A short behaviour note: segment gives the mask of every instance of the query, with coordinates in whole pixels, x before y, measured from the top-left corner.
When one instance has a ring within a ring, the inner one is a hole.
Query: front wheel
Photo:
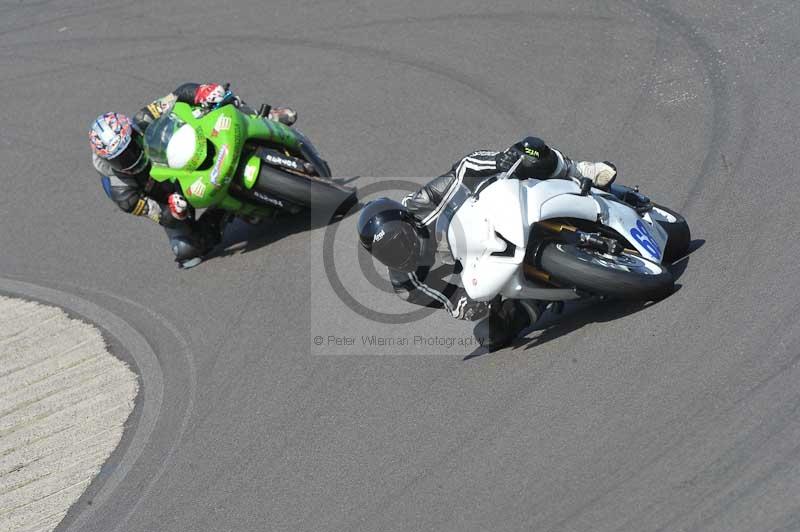
[[[615,255],[570,244],[555,242],[545,246],[541,252],[540,261],[541,269],[550,274],[553,279],[566,286],[573,286],[593,294],[628,300],[654,300],[666,297],[674,288],[674,279],[671,273],[663,266],[634,254],[624,253]]]

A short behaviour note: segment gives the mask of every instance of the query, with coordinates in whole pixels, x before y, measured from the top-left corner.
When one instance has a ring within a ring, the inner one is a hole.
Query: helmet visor
[[[388,236],[373,244],[371,252],[376,259],[391,269],[407,273],[415,271],[418,266],[420,255],[420,247],[419,238],[415,229],[411,224],[399,221],[388,223],[386,229]]]
[[[107,161],[115,170],[125,174],[133,175],[142,172],[148,164],[149,160],[145,152],[135,138],[120,154],[112,159]]]

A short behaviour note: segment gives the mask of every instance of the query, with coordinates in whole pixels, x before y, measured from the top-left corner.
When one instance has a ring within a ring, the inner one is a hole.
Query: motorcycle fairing
[[[461,273],[462,284],[470,298],[480,301],[490,300],[498,293],[519,268],[524,258],[529,229],[523,220],[523,212],[520,206],[520,181],[512,179],[502,179],[495,182],[482,191],[478,197],[470,197],[455,211],[447,230],[447,240],[454,258],[460,261],[463,269]]]
[[[631,206],[603,197],[603,191],[592,189],[591,195],[581,196],[579,187],[573,180],[535,180],[499,179],[475,196],[468,197],[453,208],[447,231],[447,239],[453,258],[461,262],[463,268],[461,275],[462,284],[470,298],[480,301],[491,300],[497,293],[518,294],[526,287],[520,272],[525,254],[531,227],[535,222],[553,218],[583,219],[601,223],[617,231],[645,258],[660,263],[667,240],[667,233],[648,214],[641,218]]]
[[[586,196],[580,196],[580,187],[573,180],[558,180],[554,179],[527,184],[522,188],[526,196],[528,225],[543,220],[557,218],[568,218],[583,219],[600,223],[613,229],[626,239],[642,256],[657,263],[661,262],[667,239],[667,233],[648,213],[642,218],[629,206],[607,195],[602,190],[592,189],[591,194]]]

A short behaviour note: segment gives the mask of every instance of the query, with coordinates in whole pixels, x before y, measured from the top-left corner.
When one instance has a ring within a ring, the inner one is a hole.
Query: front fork
[[[575,227],[565,223],[544,220],[535,223],[533,227],[538,227],[553,234],[568,233],[572,235],[576,240],[576,246],[587,248],[606,253],[617,255],[621,254],[626,248],[616,239],[602,236],[600,233],[593,233],[582,231]]]
[[[544,220],[533,224],[529,241],[534,243],[527,249],[524,265],[524,272],[527,277],[536,281],[549,284],[557,284],[552,281],[549,273],[539,269],[541,251],[545,245],[557,241],[567,241],[581,247],[594,250],[603,253],[618,255],[627,249],[616,239],[603,236],[599,233],[592,233],[583,231],[567,223],[551,220]]]

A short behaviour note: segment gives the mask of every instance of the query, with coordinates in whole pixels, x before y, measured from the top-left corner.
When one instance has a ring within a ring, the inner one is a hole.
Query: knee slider
[[[173,237],[170,241],[171,248],[177,260],[185,260],[197,257],[202,254],[202,250],[196,246],[188,239],[184,237]]]

